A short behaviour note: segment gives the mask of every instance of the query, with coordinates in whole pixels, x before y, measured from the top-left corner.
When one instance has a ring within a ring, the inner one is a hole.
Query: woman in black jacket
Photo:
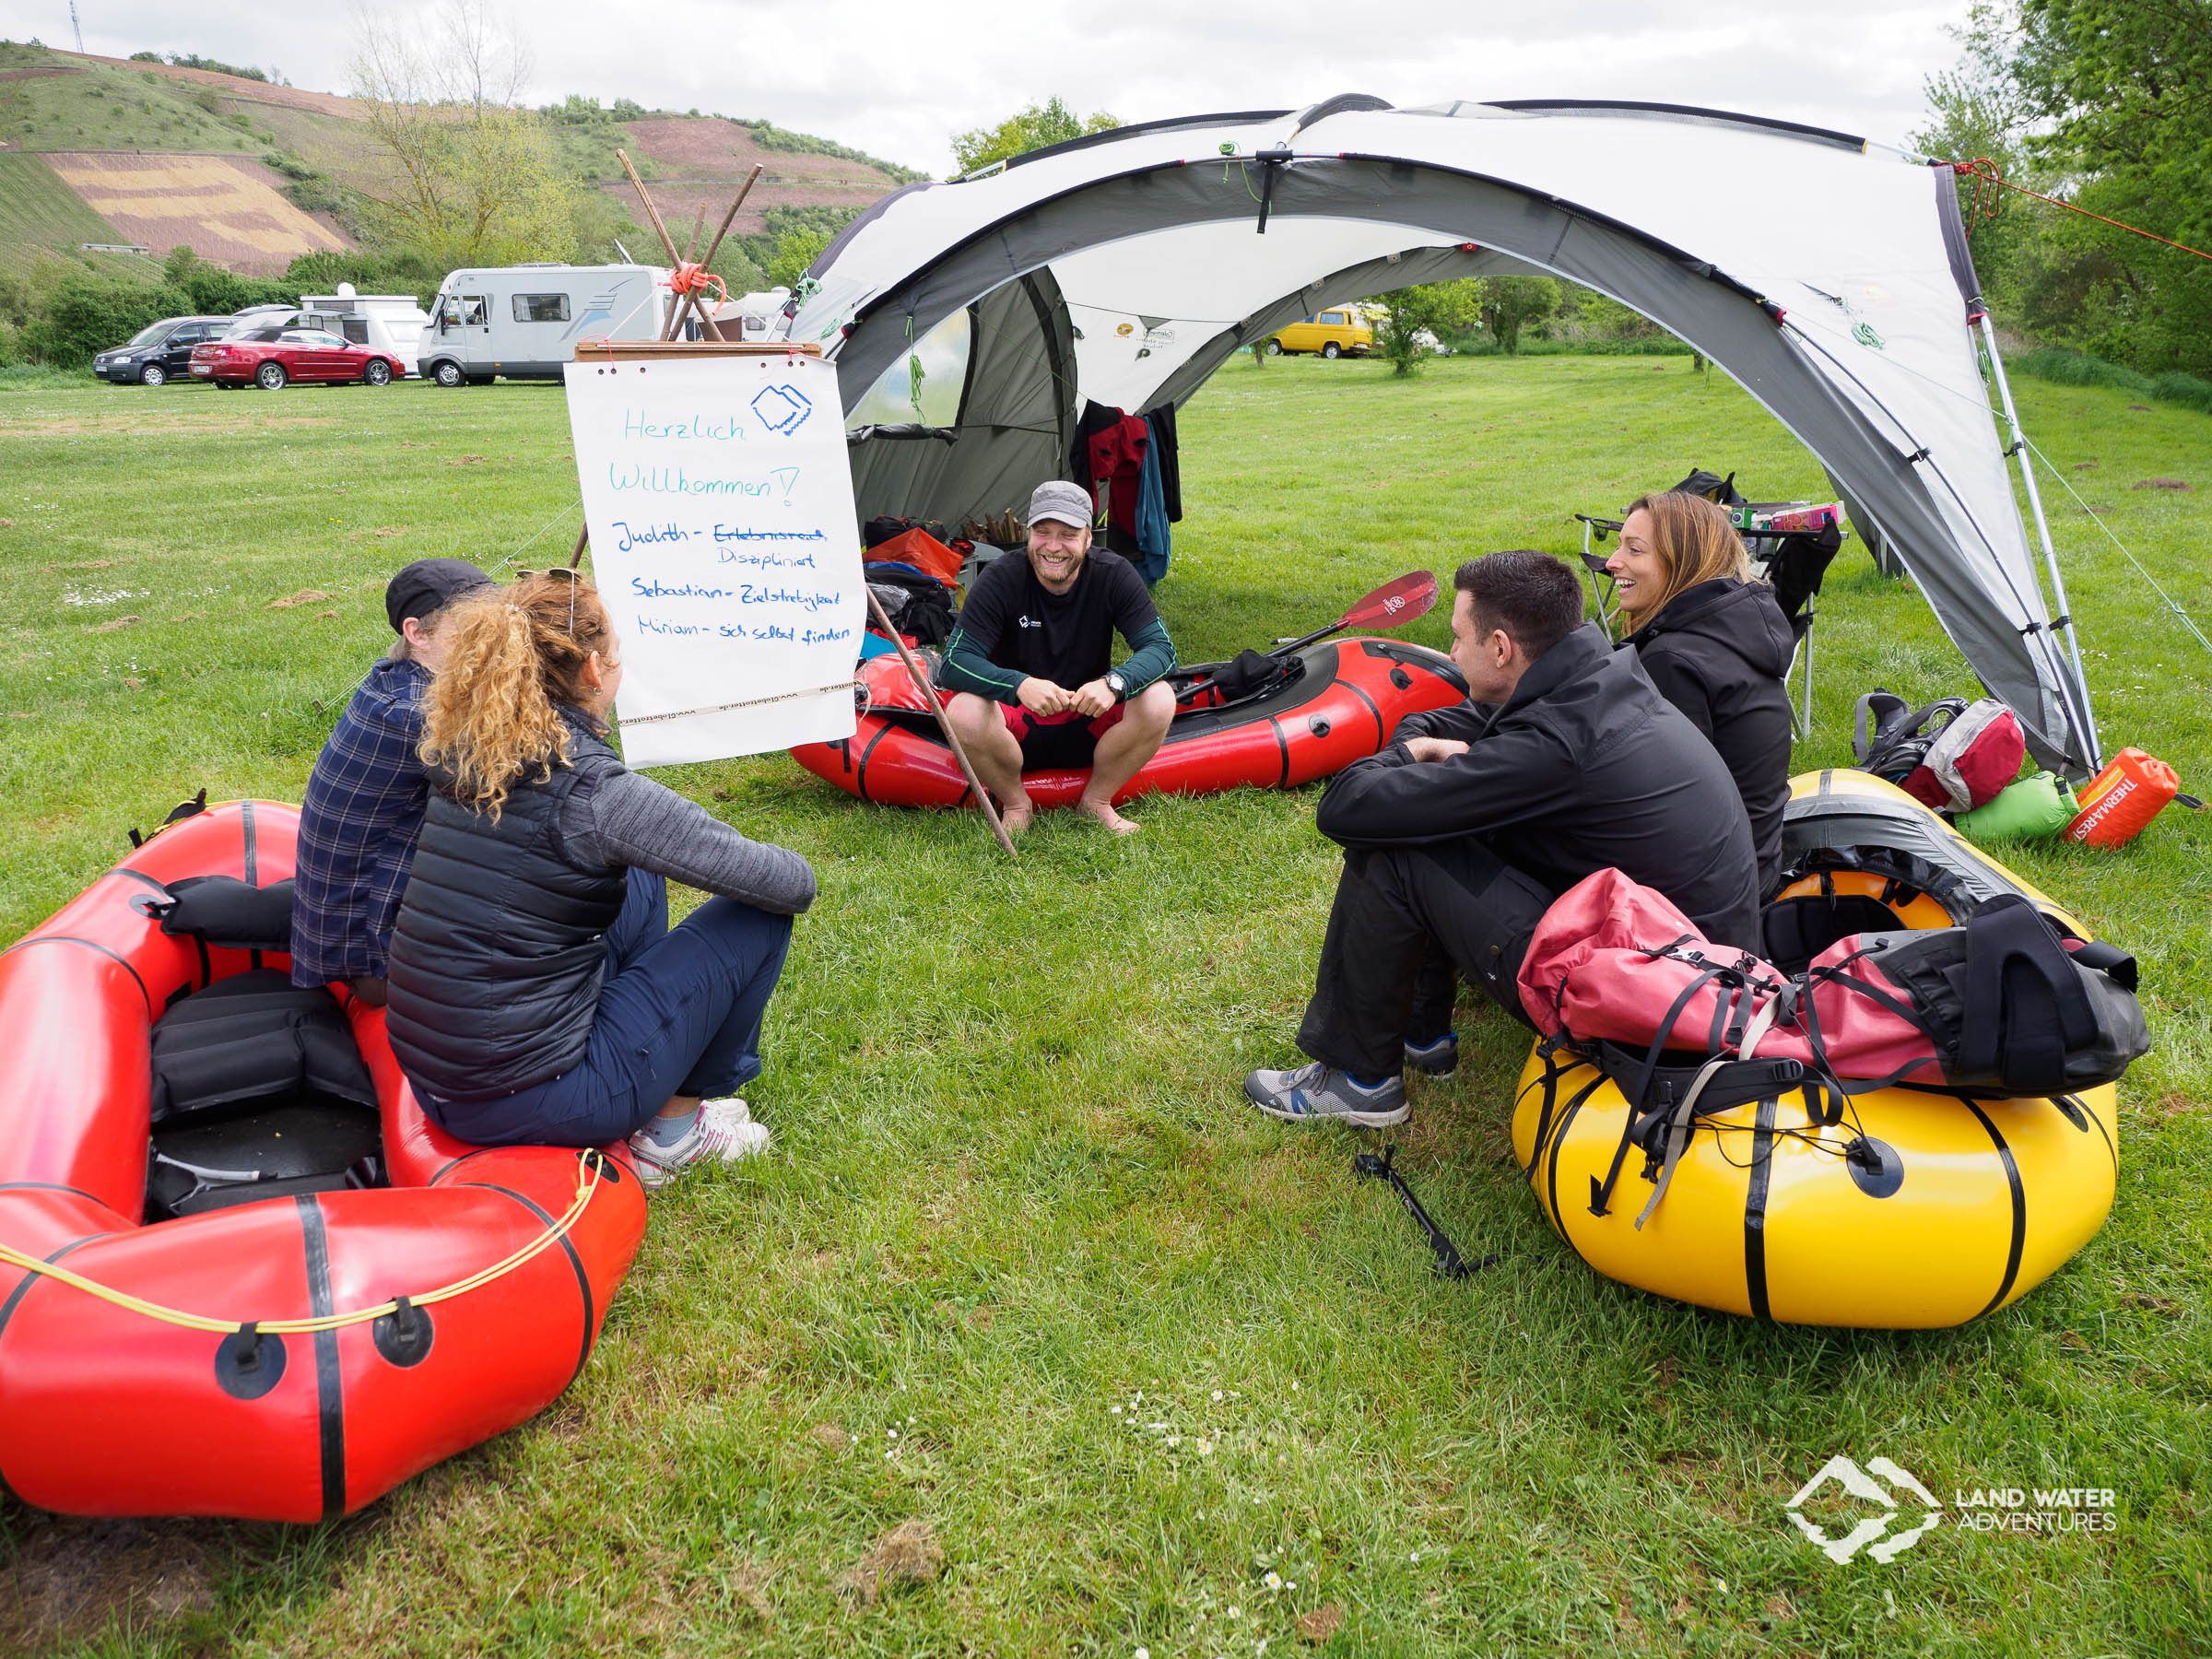
[[[1644,495],[1629,509],[1615,554],[1606,562],[1627,632],[1620,648],[1633,649],[1659,691],[1712,741],[1735,780],[1751,824],[1762,897],[1771,897],[1780,866],[1792,741],[1790,711],[1783,679],[1794,653],[1794,636],[1767,583],[1751,580],[1746,552],[1724,510],[1700,496],[1670,490]]]

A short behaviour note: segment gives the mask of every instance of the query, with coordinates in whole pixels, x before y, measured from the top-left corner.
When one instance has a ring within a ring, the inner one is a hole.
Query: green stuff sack
[[[2009,785],[1982,806],[1955,818],[1956,827],[1975,841],[2049,839],[2059,835],[2080,810],[2071,785],[2049,771],[2038,771]]]

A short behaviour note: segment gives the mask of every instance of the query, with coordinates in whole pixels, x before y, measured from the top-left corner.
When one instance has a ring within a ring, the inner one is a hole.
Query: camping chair
[[[1724,478],[1698,468],[1672,488],[1702,496],[1727,509],[1758,577],[1770,582],[1796,642],[1784,679],[1785,689],[1798,677],[1790,713],[1794,735],[1804,740],[1812,733],[1812,705],[1814,598],[1849,532],[1843,526],[1842,502],[1750,502],[1735,489],[1733,472]],[[1622,529],[1623,522],[1578,512],[1571,515],[1583,525],[1581,557],[1603,625],[1614,632],[1614,585],[1601,545]]]
[[[1783,677],[1786,690],[1792,675],[1799,676],[1798,700],[1792,708],[1792,726],[1797,738],[1809,738],[1812,725],[1814,603],[1827,570],[1837,556],[1847,532],[1832,522],[1819,532],[1744,537],[1755,569],[1771,585],[1796,641],[1791,664]]]

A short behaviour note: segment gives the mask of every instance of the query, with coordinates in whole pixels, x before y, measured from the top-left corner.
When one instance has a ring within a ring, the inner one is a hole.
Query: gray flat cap
[[[1065,480],[1053,480],[1038,485],[1030,499],[1027,517],[1031,524],[1041,519],[1050,519],[1073,527],[1089,527],[1095,515],[1095,507],[1089,493],[1075,483]]]

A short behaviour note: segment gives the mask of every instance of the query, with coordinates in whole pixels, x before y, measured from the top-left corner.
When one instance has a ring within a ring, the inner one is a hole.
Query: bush
[[[1677,357],[1695,355],[1692,346],[1664,333],[1637,338],[1521,339],[1517,356],[1641,356]],[[1463,335],[1447,341],[1455,356],[1488,357],[1507,355],[1488,333]]]
[[[170,53],[166,61],[171,65],[216,73],[264,83],[271,82],[272,75],[255,67],[233,65],[218,60],[189,53]],[[154,53],[133,54],[135,61],[160,61]]]
[[[418,253],[382,251],[320,251],[296,257],[288,266],[283,280],[289,295],[333,292],[340,282],[351,282],[359,292],[413,293],[427,310],[446,272]]]
[[[772,152],[824,155],[858,163],[881,172],[900,185],[924,181],[928,175],[830,141],[781,128],[764,121],[757,123],[740,121],[736,124],[747,126],[754,145],[760,149]]]
[[[2212,382],[2190,374],[2170,371],[2152,376],[2097,357],[2060,347],[2044,347],[2006,359],[2007,370],[2058,384],[2103,387],[2212,414]]]
[[[47,299],[41,316],[22,331],[22,346],[29,357],[57,367],[84,367],[96,353],[119,346],[149,324],[170,317],[193,313],[195,309],[192,294],[166,283],[156,287],[83,276],[65,278]]]
[[[2212,414],[2212,382],[2176,371],[2157,375],[2152,383],[2152,394],[2159,400],[2190,407],[2201,413]]]
[[[2149,376],[2083,353],[2059,347],[2044,347],[2008,360],[2009,368],[2053,383],[2079,386],[2101,386],[2125,391],[2139,396],[2152,396],[2154,382]]]

